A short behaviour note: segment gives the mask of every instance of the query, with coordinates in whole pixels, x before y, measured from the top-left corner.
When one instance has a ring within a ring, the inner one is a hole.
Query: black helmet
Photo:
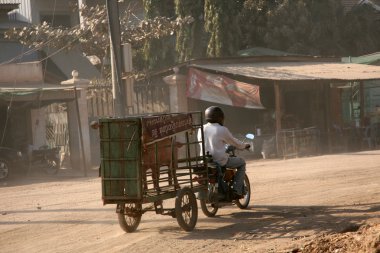
[[[205,118],[207,122],[212,123],[218,123],[221,125],[223,125],[224,118],[224,114],[221,108],[217,106],[209,106],[205,111]]]

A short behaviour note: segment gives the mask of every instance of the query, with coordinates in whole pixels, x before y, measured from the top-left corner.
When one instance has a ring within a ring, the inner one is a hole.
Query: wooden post
[[[175,67],[173,68],[174,74],[167,76],[163,78],[164,82],[168,84],[169,85],[170,97],[170,112],[186,112],[188,111],[188,107],[186,93],[186,76],[183,75],[179,73],[179,68]]]
[[[276,132],[275,130],[276,136],[276,143],[277,155],[279,155],[279,132],[281,129],[282,108],[282,98],[281,89],[277,80],[274,83],[275,102],[275,107],[276,125]]]
[[[360,83],[359,89],[360,95],[360,126],[362,127],[364,126],[365,110],[365,103],[364,88],[364,84],[362,80]]]
[[[331,105],[332,107],[331,98],[331,90],[330,83],[323,83],[323,90],[325,99],[324,108],[324,115],[325,121],[324,128],[324,132],[327,133],[327,142],[329,153],[333,152],[332,151],[332,134],[330,129],[332,125],[331,118]],[[341,106],[340,103],[341,103],[339,99],[339,106]]]
[[[114,103],[115,116],[121,117],[125,116],[125,88],[122,81],[122,72],[124,63],[123,62],[121,44],[121,38],[120,25],[118,4],[118,0],[107,0],[106,3],[108,17],[110,44],[112,75]]]
[[[274,83],[275,99],[275,106],[276,124],[276,132],[281,130],[281,125],[282,109],[281,111],[282,103],[282,98],[281,89],[278,82],[276,82]]]
[[[86,160],[84,143],[83,141],[82,126],[80,117],[80,113],[78,100],[77,91],[76,87],[74,87],[75,103],[76,107],[76,111],[78,124],[80,141],[82,158],[83,165],[84,171],[84,176],[87,177],[87,165]]]
[[[90,135],[88,125],[88,113],[86,95],[86,90],[90,82],[89,80],[83,79],[78,78],[78,72],[73,69],[72,74],[73,78],[65,81],[62,81],[61,84],[66,86],[70,85],[70,89],[73,89],[74,95],[75,100],[67,103],[67,106],[69,129],[70,159],[72,168],[80,169],[80,160],[82,157],[84,176],[87,176],[87,164],[90,164],[91,158],[91,152]],[[79,90],[76,88],[78,87],[82,88]]]
[[[132,64],[132,51],[131,44],[127,43],[126,43],[122,45],[123,57],[123,65],[124,69],[123,69],[127,76],[124,81],[124,90],[125,94],[124,94],[126,102],[125,106],[127,107],[127,114],[134,113],[133,102],[134,104],[134,81],[133,77],[129,76],[133,69]]]

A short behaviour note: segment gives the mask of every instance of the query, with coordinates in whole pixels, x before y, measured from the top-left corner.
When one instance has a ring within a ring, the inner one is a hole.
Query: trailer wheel
[[[248,207],[250,201],[251,195],[251,191],[250,182],[248,177],[245,173],[244,182],[244,198],[240,199],[236,201],[236,205],[241,209],[244,209]]]
[[[134,232],[137,228],[141,220],[142,212],[141,213],[142,207],[141,203],[126,203],[124,204],[118,204],[117,208],[118,219],[120,227],[126,232],[129,233]]]
[[[188,231],[192,231],[194,228],[196,224],[198,216],[198,210],[197,203],[195,195],[191,189],[189,188],[184,188],[180,190],[179,189],[175,202],[175,212],[177,220],[178,223],[183,230]]]

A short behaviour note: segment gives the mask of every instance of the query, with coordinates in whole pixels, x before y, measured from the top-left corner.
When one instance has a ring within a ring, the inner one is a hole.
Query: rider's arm
[[[200,149],[200,155],[203,155],[203,149],[202,140],[203,142],[202,135],[202,130],[200,129],[198,129],[197,135],[197,139],[199,143]]]
[[[245,149],[247,144],[235,138],[228,129],[229,128],[224,127],[224,132],[223,134],[224,140],[226,143],[227,144],[235,146],[238,149]]]

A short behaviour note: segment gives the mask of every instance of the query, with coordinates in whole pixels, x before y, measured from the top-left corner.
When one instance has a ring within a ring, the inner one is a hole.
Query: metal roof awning
[[[373,80],[380,79],[380,66],[373,66],[349,63],[329,62],[256,62],[252,63],[239,63],[207,64],[193,64],[190,66],[201,69],[210,70],[237,75],[257,79],[269,80],[288,81],[328,80],[331,81],[348,81]]]
[[[349,63],[368,64],[371,65],[378,65],[379,62],[380,64],[380,52],[371,54],[367,55],[364,55],[356,57],[344,57],[342,58],[342,62]]]

